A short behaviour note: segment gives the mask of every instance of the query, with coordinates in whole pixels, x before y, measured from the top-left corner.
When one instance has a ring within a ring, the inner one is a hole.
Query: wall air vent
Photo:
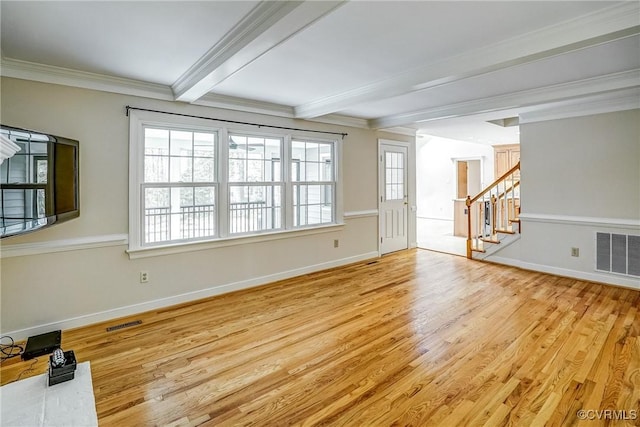
[[[596,235],[596,270],[606,272],[621,274],[636,277],[640,277],[640,236],[597,232]]]

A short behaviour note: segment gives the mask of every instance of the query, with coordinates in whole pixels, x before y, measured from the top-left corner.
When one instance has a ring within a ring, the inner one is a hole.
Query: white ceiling
[[[338,1],[272,2],[242,1],[42,2],[1,0],[2,75],[131,93],[236,109],[245,109],[293,117],[328,120],[325,115],[354,117],[374,128],[407,127],[446,137],[482,140],[492,143],[517,142],[517,129],[487,125],[484,120],[513,116],[551,103],[574,101],[596,94],[637,91],[640,86],[640,2],[601,1],[452,1]]]

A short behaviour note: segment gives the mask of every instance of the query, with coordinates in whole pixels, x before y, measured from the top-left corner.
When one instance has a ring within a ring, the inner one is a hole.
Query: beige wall
[[[172,255],[130,260],[124,245],[92,249],[3,258],[1,264],[1,331],[29,334],[54,327],[70,327],[145,309],[151,304],[160,305],[241,288],[374,255],[377,251],[377,216],[346,219],[344,228],[332,232]],[[188,105],[14,79],[1,78],[1,120],[3,124],[50,133],[80,140],[80,197],[81,215],[77,219],[26,235],[3,239],[2,246],[53,241],[128,233],[128,120],[125,116],[126,105],[228,119],[348,133],[343,146],[343,178],[344,212],[351,212],[377,209],[377,138],[415,142],[413,137],[368,130]],[[149,271],[150,284],[139,284],[139,270]],[[333,239],[340,239],[340,248],[333,248]]]
[[[640,214],[640,110],[628,111],[549,121],[521,125],[521,142],[523,211],[528,212],[578,216],[638,219]]]
[[[640,288],[640,279],[595,271],[595,232],[605,232],[640,235],[640,109],[533,123],[521,125],[522,238],[514,244],[496,253],[492,260],[551,273],[631,287]],[[580,257],[571,256],[571,247],[579,247]],[[527,213],[535,217],[526,219]]]

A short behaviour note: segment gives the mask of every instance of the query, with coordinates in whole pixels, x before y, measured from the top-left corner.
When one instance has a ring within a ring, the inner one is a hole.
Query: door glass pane
[[[404,200],[404,166],[405,162],[404,157],[404,153],[398,152],[385,152],[385,193],[386,200]]]

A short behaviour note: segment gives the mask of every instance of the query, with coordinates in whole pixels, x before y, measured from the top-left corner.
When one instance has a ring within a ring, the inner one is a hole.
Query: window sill
[[[339,223],[307,228],[303,228],[250,235],[245,236],[231,237],[213,240],[188,242],[186,243],[172,244],[154,247],[130,249],[126,251],[131,259],[135,259],[167,255],[220,248],[224,247],[255,243],[325,233],[338,231],[344,228],[344,223]]]

